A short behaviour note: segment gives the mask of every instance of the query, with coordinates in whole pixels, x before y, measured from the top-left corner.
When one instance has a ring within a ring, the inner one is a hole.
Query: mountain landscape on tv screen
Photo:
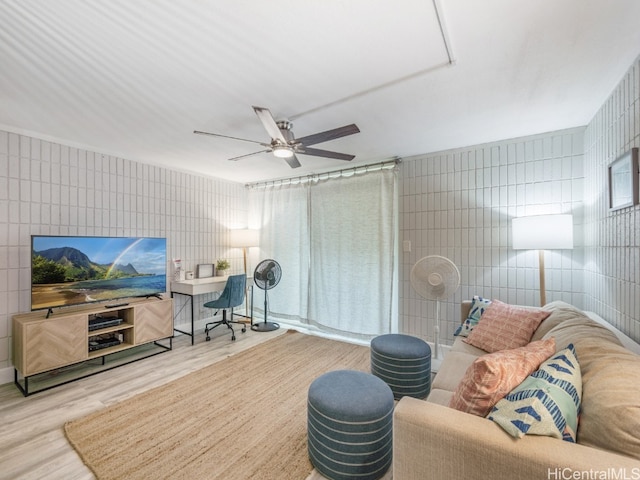
[[[91,261],[88,256],[81,251],[72,247],[59,247],[36,252],[33,252],[32,284],[45,284],[94,280],[111,279],[144,275],[139,273],[131,263],[125,265],[119,264],[99,264]]]
[[[166,239],[145,237],[32,236],[31,275],[31,309],[35,310],[128,298],[158,296],[166,291]]]

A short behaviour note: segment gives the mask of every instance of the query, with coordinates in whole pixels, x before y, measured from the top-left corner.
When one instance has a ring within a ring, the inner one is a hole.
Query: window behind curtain
[[[282,281],[269,295],[269,314],[274,317],[297,320],[317,326],[323,330],[362,337],[372,336],[393,331],[397,321],[396,289],[397,191],[396,168],[343,177],[309,182],[302,184],[251,190],[250,196],[252,216],[261,230],[261,258],[273,258],[281,264],[283,273]],[[263,292],[255,289],[255,307],[262,307]]]

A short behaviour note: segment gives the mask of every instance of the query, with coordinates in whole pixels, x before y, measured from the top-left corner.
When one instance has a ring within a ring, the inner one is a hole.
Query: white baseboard
[[[7,368],[0,369],[0,384],[13,383],[14,379],[14,374],[13,367],[5,367]]]

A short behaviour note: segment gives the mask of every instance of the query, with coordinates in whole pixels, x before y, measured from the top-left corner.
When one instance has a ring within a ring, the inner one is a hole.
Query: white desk
[[[228,276],[216,276],[212,277],[180,281],[172,281],[170,294],[173,299],[175,293],[190,297],[191,305],[191,332],[187,332],[174,328],[174,331],[191,336],[191,344],[194,344],[195,331],[194,330],[194,302],[193,297],[199,295],[216,292],[221,292],[224,290]],[[253,277],[247,277],[247,288],[251,288],[250,283]],[[251,314],[250,318],[252,324],[253,312],[253,298],[251,304]],[[252,293],[253,296],[253,288]]]

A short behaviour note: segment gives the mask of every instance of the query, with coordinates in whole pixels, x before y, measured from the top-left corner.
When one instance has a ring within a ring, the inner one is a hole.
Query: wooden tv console
[[[167,351],[172,349],[173,327],[173,300],[169,298],[157,298],[141,299],[137,298],[111,302],[111,304],[95,304],[79,307],[72,307],[55,310],[48,315],[46,311],[39,311],[13,316],[13,352],[14,382],[24,396],[51,388],[98,373],[90,369],[71,379],[65,378],[59,383],[50,384],[33,392],[29,388],[29,378],[93,359],[101,359],[104,367],[106,356],[151,343],[160,348],[150,348],[148,354],[138,355],[132,360],[121,360],[112,365],[98,370],[102,371]],[[96,318],[120,319],[122,323],[89,331],[89,321]],[[114,337],[121,340],[120,344],[96,349],[96,339]],[[168,340],[168,346],[157,341]],[[114,304],[119,306],[107,307]]]

